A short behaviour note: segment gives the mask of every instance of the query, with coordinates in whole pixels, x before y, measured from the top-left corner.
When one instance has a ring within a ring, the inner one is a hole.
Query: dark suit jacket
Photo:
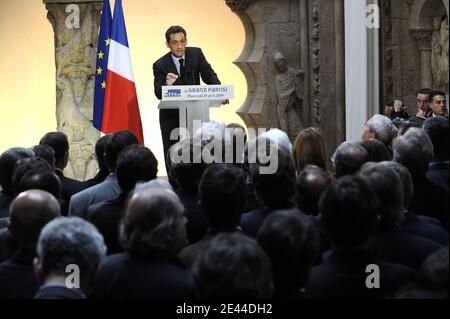
[[[81,182],[64,176],[63,172],[59,169],[55,169],[55,174],[59,177],[61,184],[61,215],[67,216],[68,213],[69,203],[72,196],[73,195],[85,189],[86,186]]]
[[[166,85],[166,75],[169,73],[177,74],[180,76],[173,85],[200,85],[200,77],[205,84],[221,84],[216,74],[209,63],[207,61],[201,49],[194,47],[187,47],[185,53],[185,66],[186,74],[183,78],[178,73],[170,52],[162,57],[153,64],[154,82],[154,91],[157,98],[161,99],[162,92],[161,87]]]
[[[185,216],[188,220],[186,225],[187,237],[189,244],[195,243],[201,240],[205,235],[209,226],[208,220],[204,214],[201,210],[199,204],[199,196],[197,192],[193,193],[184,191],[180,189],[176,191],[176,192],[185,208]]]
[[[144,257],[138,257],[125,253],[108,256],[102,265],[97,275],[93,297],[97,299],[111,298],[114,299],[133,299],[176,298],[180,299],[192,296],[193,289],[194,285],[193,278],[190,272],[184,268],[179,260],[174,257],[155,252],[149,253]]]
[[[9,231],[8,228],[2,228],[4,229],[0,229],[0,263],[1,263],[13,257],[13,255],[17,252],[18,248],[17,242],[16,241]]]
[[[404,265],[419,271],[423,262],[428,256],[443,247],[434,241],[433,241],[408,234],[398,229],[395,229],[390,231],[375,234],[370,240],[369,244],[369,248],[374,257],[382,261],[400,264]]]
[[[194,262],[197,257],[202,251],[211,239],[215,237],[218,233],[216,232],[211,232],[211,230],[208,230],[208,231],[204,237],[199,241],[193,244],[187,246],[183,249],[180,252],[178,256],[183,263],[186,267],[191,268]],[[237,226],[234,232],[241,232],[241,231]]]
[[[431,240],[440,244],[444,246],[448,245],[449,241],[449,237],[448,233],[444,228],[437,225],[427,222],[426,219],[409,212],[405,214],[405,218],[404,222],[400,226],[400,230],[411,235],[417,236],[423,238]]]
[[[449,170],[450,168],[448,163],[446,162],[431,162],[427,174],[427,178],[432,182],[437,184],[444,188],[448,193],[449,189]]]
[[[54,169],[56,174],[60,179],[62,188],[62,198],[68,202],[70,201],[71,196],[83,190],[84,190],[87,185],[83,185],[83,183],[79,181],[66,177],[64,175],[62,171],[58,169]]]
[[[18,252],[9,260],[0,264],[0,299],[31,299],[35,294],[39,286],[33,270],[33,260],[36,255],[36,251],[22,250]]]
[[[259,230],[263,223],[266,218],[272,211],[267,208],[260,208],[244,214],[241,216],[240,225],[244,233],[252,238],[256,238]]]
[[[1,192],[0,195],[0,218],[7,217],[9,217],[9,207],[11,203],[15,197],[14,195],[8,194]]]
[[[437,219],[448,229],[449,200],[449,192],[437,184],[425,177],[423,178],[414,180],[414,193],[408,210],[418,215],[422,215],[432,217]]]
[[[95,225],[104,238],[107,249],[107,255],[124,252],[119,243],[119,225],[120,221],[123,216],[123,207],[127,198],[127,194],[122,194],[111,200],[109,200],[92,205],[88,209],[87,215],[89,221]]]
[[[257,200],[255,193],[253,184],[251,180],[249,178],[246,183],[247,193],[247,206],[246,211],[249,212],[254,210],[260,208],[260,205]]]
[[[401,265],[382,262],[373,257],[367,250],[342,250],[333,252],[329,259],[322,264],[312,268],[306,287],[306,294],[308,298],[319,299],[319,298],[354,299],[380,298],[395,289],[397,285],[414,279],[417,275],[415,271],[407,267]],[[379,265],[380,271],[380,289],[368,289],[365,284],[368,273],[366,273],[366,267],[371,264]]]
[[[63,286],[49,285],[45,285],[40,287],[38,291],[35,295],[33,299],[86,299],[85,295],[77,291]]]

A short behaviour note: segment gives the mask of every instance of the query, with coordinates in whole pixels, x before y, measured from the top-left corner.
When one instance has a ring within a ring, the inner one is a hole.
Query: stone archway
[[[448,93],[449,80],[448,75],[449,66],[448,61],[448,50],[449,46],[448,29],[449,0],[416,0],[411,4],[410,30],[418,45],[420,52],[421,78],[421,87],[427,87],[442,90]]]

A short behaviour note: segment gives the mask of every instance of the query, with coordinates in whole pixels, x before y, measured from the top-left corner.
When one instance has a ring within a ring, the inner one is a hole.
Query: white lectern
[[[194,136],[195,132],[194,131],[195,125],[200,125],[205,122],[209,122],[209,108],[214,107],[220,107],[223,101],[234,98],[234,87],[231,85],[207,85],[203,86],[199,85],[194,85],[190,86],[162,86],[162,99],[158,106],[159,109],[178,109],[179,111],[180,135],[189,132],[190,136]]]

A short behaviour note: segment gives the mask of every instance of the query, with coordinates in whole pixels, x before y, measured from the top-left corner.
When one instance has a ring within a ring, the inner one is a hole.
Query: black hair
[[[372,140],[367,140],[359,141],[358,144],[365,148],[369,156],[368,161],[371,162],[378,162],[389,161],[393,158],[389,152],[388,148],[380,141],[374,139]]]
[[[433,90],[428,88],[423,88],[421,89],[416,92],[416,97],[419,94],[427,95],[431,95],[433,92]],[[431,100],[430,98],[429,101]]]
[[[32,151],[34,152],[36,156],[45,159],[53,168],[55,165],[55,153],[54,149],[51,146],[44,144],[40,145],[36,145],[32,147]]]
[[[432,102],[434,98],[434,97],[438,96],[442,96],[446,97],[446,93],[442,91],[433,91],[430,95],[430,97],[429,101]]]
[[[125,148],[130,145],[137,144],[139,143],[135,135],[131,131],[126,130],[120,131],[113,134],[107,139],[104,148],[104,159],[106,164],[112,173],[114,171],[119,153]]]
[[[31,158],[35,156],[34,152],[30,150],[25,148],[21,148],[17,147],[18,148],[12,148],[7,150],[1,154],[0,159],[0,184],[4,193],[13,195],[15,191],[13,187],[12,177],[16,164],[19,160],[27,158]]]
[[[39,157],[29,158],[23,159],[18,161],[16,165],[13,173],[12,180],[13,185],[16,195],[23,191],[21,188],[21,182],[23,177],[27,174],[31,172],[49,172],[53,173],[54,170],[47,161]]]
[[[265,174],[260,170],[267,164],[262,164],[258,161],[249,165],[250,173],[257,198],[260,204],[272,210],[281,209],[288,209],[295,206],[296,184],[296,174],[295,165],[291,155],[287,153],[284,149],[271,147],[270,150],[270,155],[278,155],[278,166],[275,172],[271,174]]]
[[[156,158],[150,150],[144,146],[135,144],[136,145],[131,145],[122,150],[118,157],[116,167],[116,171],[118,182],[122,192],[130,192],[135,186],[138,181],[148,181],[157,178],[157,169],[158,163]]]
[[[169,42],[170,40],[170,35],[172,34],[179,33],[183,33],[186,39],[187,35],[187,34],[184,28],[180,26],[176,25],[178,26],[172,26],[168,28],[165,34],[166,41]]]
[[[359,174],[345,176],[331,183],[323,195],[320,201],[319,208],[321,215],[321,222],[333,243],[350,248],[367,244],[370,236],[375,232],[377,225],[377,218],[379,204],[377,196],[367,181]]]
[[[379,231],[390,230],[397,225],[400,225],[404,218],[404,202],[403,185],[399,175],[394,170],[387,166],[380,163],[367,163],[362,167],[361,172],[372,187],[379,200],[378,212],[380,219]]]
[[[216,231],[229,230],[233,230],[239,223],[241,214],[245,212],[247,201],[246,176],[242,169],[231,165],[221,164],[215,164],[206,169],[202,177],[199,187],[199,191],[200,203],[202,210],[208,218],[211,228]]]
[[[432,142],[433,146],[434,159],[444,161],[449,159],[449,119],[442,116],[437,116],[435,117],[431,117],[424,121],[422,128],[427,133],[430,138]]]
[[[199,140],[190,138],[191,139],[185,139],[173,145],[168,152],[168,158],[171,174],[175,179],[178,185],[182,190],[190,193],[194,193],[198,192],[198,187],[203,173],[207,166],[202,157],[203,147]],[[180,160],[173,161],[177,155]],[[185,156],[189,154],[189,158]]]
[[[106,177],[108,173],[108,169],[106,165],[104,157],[105,147],[108,140],[110,139],[111,135],[104,135],[98,139],[95,145],[95,152],[97,161],[99,168],[99,174]]]
[[[60,180],[57,175],[53,172],[48,170],[43,170],[40,169],[36,170],[32,170],[25,174],[22,178],[19,184],[18,192],[22,192],[28,190],[34,189],[38,189],[46,191],[54,196],[57,200],[61,200],[61,184]]]
[[[275,290],[275,297],[293,297],[305,285],[311,268],[319,252],[319,234],[311,219],[296,209],[285,211],[278,211],[274,212],[268,216],[259,230],[257,238],[258,242],[271,259]]]
[[[193,264],[192,271],[194,276],[197,296],[200,298],[210,298],[214,299],[221,298],[240,298],[272,298],[273,289],[270,259],[256,241],[240,233],[237,232],[233,233],[221,233],[209,241],[199,255]]]
[[[44,144],[49,146],[52,147],[55,153],[54,155],[57,163],[62,163],[65,159],[66,154],[69,150],[69,146],[68,139],[66,134],[61,132],[49,132],[42,137],[39,143],[40,145]]]

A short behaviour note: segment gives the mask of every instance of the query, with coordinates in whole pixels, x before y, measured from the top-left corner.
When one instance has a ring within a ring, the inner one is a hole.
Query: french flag
[[[128,130],[134,133],[141,144],[144,143],[143,133],[138,102],[129,49],[126,29],[121,0],[116,0],[115,4],[112,24],[111,35],[107,42],[109,49],[109,53],[106,78],[106,89],[105,93],[103,111],[101,131],[105,133],[113,133],[122,130]]]

